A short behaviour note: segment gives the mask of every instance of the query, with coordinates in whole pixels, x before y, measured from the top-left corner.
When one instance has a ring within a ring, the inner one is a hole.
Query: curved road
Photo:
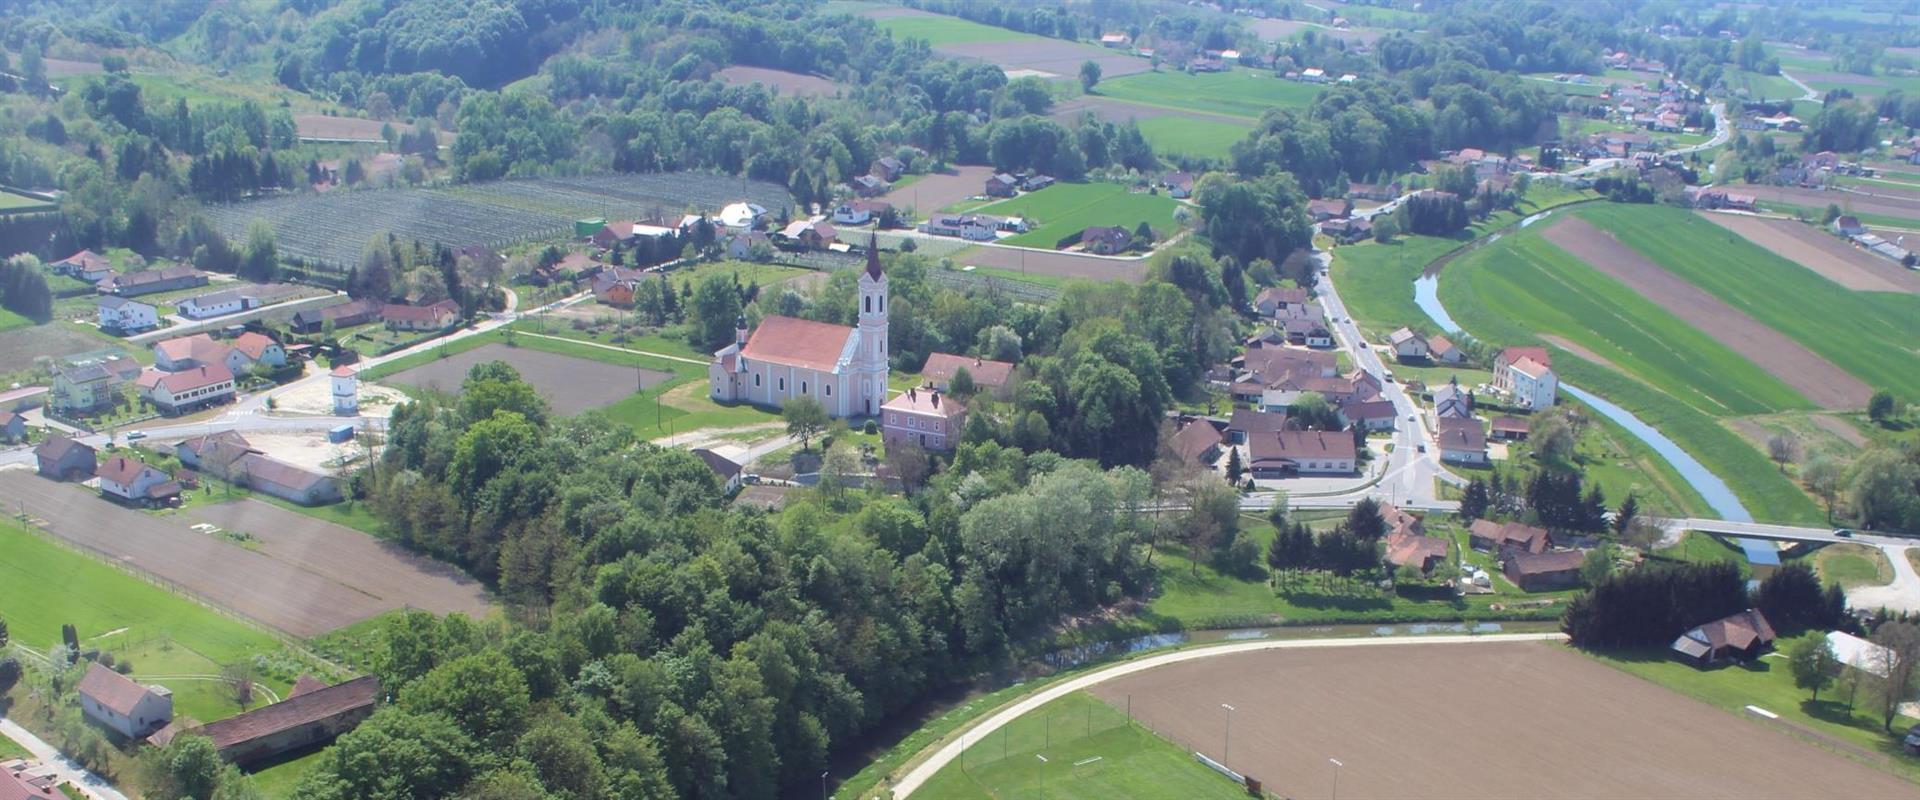
[[[970,741],[976,742],[1021,716],[1055,699],[1110,680],[1150,669],[1199,659],[1269,650],[1341,647],[1370,647],[1418,644],[1429,645],[1529,642],[1534,641],[1564,641],[1566,637],[1560,633],[1412,636],[1365,638],[1276,640],[1247,642],[1176,651],[1118,664],[1052,685],[1021,700],[966,729],[960,737],[946,743],[929,757],[910,768],[893,786],[893,797],[907,798],[934,775],[961,755]]]

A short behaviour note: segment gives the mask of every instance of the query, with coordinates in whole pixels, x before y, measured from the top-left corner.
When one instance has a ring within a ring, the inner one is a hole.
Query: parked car
[[[125,439],[130,442],[140,440],[146,438],[147,435],[144,431],[137,430],[128,432],[125,436]]]

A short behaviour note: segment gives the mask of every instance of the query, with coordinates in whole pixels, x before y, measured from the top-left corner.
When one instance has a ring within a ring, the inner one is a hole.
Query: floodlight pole
[[[1340,768],[1344,766],[1340,760],[1331,757],[1327,760],[1332,764],[1334,768],[1331,800],[1337,800],[1337,791]]]
[[[1236,711],[1235,707],[1226,703],[1221,703],[1220,706],[1228,712],[1225,716],[1225,733],[1223,747],[1223,754],[1222,765],[1227,766],[1230,770],[1230,744],[1231,722],[1233,712]]]
[[[1045,796],[1045,765],[1050,761],[1043,755],[1036,753],[1036,758],[1040,761],[1042,765],[1040,769],[1040,794],[1043,799]]]

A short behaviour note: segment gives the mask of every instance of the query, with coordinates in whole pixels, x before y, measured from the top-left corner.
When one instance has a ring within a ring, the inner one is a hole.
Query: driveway
[[[1920,612],[1920,577],[1907,557],[1908,551],[1916,548],[1889,544],[1880,546],[1881,550],[1891,562],[1895,576],[1893,582],[1888,585],[1857,587],[1847,593],[1847,606],[1858,609],[1884,608],[1912,612]]]
[[[79,764],[67,758],[51,745],[33,734],[10,719],[0,718],[0,734],[12,740],[28,751],[42,766],[60,779],[76,787],[91,800],[129,800],[126,796],[101,777],[87,770]]]

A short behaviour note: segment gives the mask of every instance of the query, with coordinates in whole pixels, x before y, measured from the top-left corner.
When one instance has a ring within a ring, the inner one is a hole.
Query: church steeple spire
[[[877,280],[882,277],[883,271],[878,254],[877,235],[871,232],[867,249],[867,255],[866,274]]]

